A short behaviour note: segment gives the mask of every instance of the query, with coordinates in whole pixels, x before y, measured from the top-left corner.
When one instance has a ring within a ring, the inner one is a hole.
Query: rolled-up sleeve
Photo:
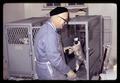
[[[68,67],[62,57],[63,56],[65,56],[60,54],[62,54],[60,49],[59,48],[58,39],[57,41],[57,36],[55,34],[51,33],[47,33],[46,41],[44,42],[45,44],[46,53],[47,57],[51,64],[52,65],[60,71],[65,74],[68,73],[69,69],[70,71],[69,65]]]

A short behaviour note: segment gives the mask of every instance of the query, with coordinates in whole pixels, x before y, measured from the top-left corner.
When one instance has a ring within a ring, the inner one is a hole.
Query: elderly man
[[[35,42],[34,46],[35,48],[36,64],[36,72],[38,76],[39,79],[42,80],[60,80],[73,79],[77,76],[76,75],[65,62],[64,55],[61,43],[61,38],[59,37],[61,37],[57,32],[58,29],[62,29],[63,27],[68,21],[69,14],[67,8],[63,7],[57,7],[51,11],[50,12],[50,16],[51,16],[49,20],[44,24],[38,32],[35,38]]]

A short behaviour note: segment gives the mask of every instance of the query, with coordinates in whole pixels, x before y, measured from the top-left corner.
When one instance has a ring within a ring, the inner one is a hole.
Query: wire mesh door
[[[32,75],[33,68],[32,63],[32,59],[30,58],[32,58],[30,54],[31,54],[30,51],[31,53],[30,42],[30,34],[28,34],[29,32],[29,27],[31,26],[27,25],[7,25],[6,28],[7,32],[8,48],[9,63],[8,61],[9,65],[9,72],[11,76],[23,77],[28,76],[26,77],[31,77]]]
[[[36,27],[32,29],[32,39],[34,45],[34,40],[36,35],[40,28],[41,27]]]

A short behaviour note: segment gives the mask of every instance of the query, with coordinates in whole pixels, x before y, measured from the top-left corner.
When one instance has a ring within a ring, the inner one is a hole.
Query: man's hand
[[[76,77],[77,76],[76,73],[75,73],[71,70],[67,73],[68,79],[72,79],[71,80],[73,79],[73,81]]]

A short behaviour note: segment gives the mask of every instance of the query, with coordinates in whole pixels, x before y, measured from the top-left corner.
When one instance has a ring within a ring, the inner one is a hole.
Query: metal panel
[[[9,63],[8,61],[9,72],[10,76],[21,77],[29,77],[33,79],[36,79],[34,78],[36,73],[35,72],[35,64],[34,62],[35,58],[33,46],[34,40],[34,38],[37,32],[40,28],[41,25],[43,25],[43,23],[47,21],[48,17],[33,17],[31,18],[23,19],[16,21],[7,23],[5,27],[6,29],[7,48],[8,58],[7,56]]]
[[[33,72],[32,68],[33,69],[31,58],[32,58],[30,54],[30,44],[29,27],[31,26],[27,25],[8,25],[6,26],[7,30],[8,46],[8,47],[9,63],[8,61],[9,65],[9,72],[11,76],[23,77],[25,76],[32,77],[32,70]]]
[[[104,46],[111,45],[112,41],[112,22],[111,17],[107,16],[104,16]]]
[[[9,45],[8,49],[9,51],[8,50],[9,54],[9,71],[12,76],[20,76],[21,77],[28,76],[32,77],[32,75],[31,75],[33,70],[32,69],[32,63],[30,54],[29,50],[30,52],[30,45]]]
[[[89,62],[90,66],[90,78],[92,78],[92,75],[98,75],[100,72],[102,64],[103,56],[103,30],[102,32],[103,28],[102,30],[103,27],[102,20],[101,16],[99,16],[94,19],[90,21],[89,27],[91,27],[91,30],[89,30],[90,32],[88,33],[93,33],[92,36],[92,41],[90,38],[89,42],[90,42],[89,46],[92,51],[93,49],[93,52],[90,56],[90,64]]]

